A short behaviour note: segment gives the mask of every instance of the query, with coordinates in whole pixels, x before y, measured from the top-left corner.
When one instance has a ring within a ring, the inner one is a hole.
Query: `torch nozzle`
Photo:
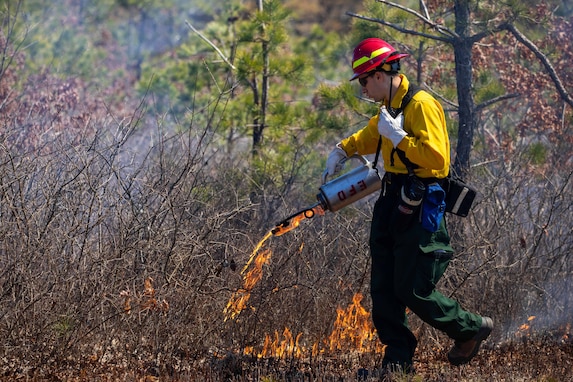
[[[319,202],[312,206],[304,209],[288,217],[276,225],[276,227],[270,231],[275,236],[279,236],[297,227],[303,219],[308,218],[314,217],[316,213],[320,214],[320,215],[324,214],[324,210]]]
[[[284,220],[276,225],[275,228],[272,229],[271,232],[274,236],[280,236],[283,232],[281,234],[281,231],[286,230],[290,224],[290,221],[288,220]]]

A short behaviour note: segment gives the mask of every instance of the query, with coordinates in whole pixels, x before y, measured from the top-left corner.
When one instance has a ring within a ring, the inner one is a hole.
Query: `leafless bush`
[[[275,210],[277,196],[267,194],[275,189],[250,187],[241,168],[211,168],[204,158],[210,139],[209,129],[192,129],[184,133],[154,132],[154,143],[134,148],[129,144],[150,133],[137,116],[123,121],[107,118],[93,122],[96,133],[73,141],[61,134],[49,140],[49,150],[22,151],[5,143],[1,148],[1,238],[1,330],[5,361],[20,359],[19,370],[33,376],[71,362],[95,369],[99,365],[130,368],[145,373],[186,373],[195,360],[209,358],[225,360],[224,354],[240,354],[248,347],[261,348],[266,335],[281,337],[285,328],[299,338],[298,346],[308,351],[315,343],[325,348],[338,308],[347,305],[358,292],[368,295],[369,259],[367,244],[371,206],[368,202],[304,221],[298,229],[264,243],[272,253],[261,280],[252,291],[248,306],[236,319],[225,320],[223,312],[230,297],[243,283],[241,272],[258,241],[279,221],[293,211],[286,208]],[[553,329],[571,320],[570,266],[571,173],[526,174],[515,169],[491,169],[472,180],[479,181],[482,197],[469,219],[449,218],[457,257],[440,287],[473,310],[492,315],[499,324],[497,339],[509,339],[529,315],[537,315],[537,327]],[[283,205],[300,207],[301,201],[313,203],[311,190],[295,189],[281,196]],[[376,362],[359,355],[340,354],[338,358],[361,363]],[[413,317],[414,328],[421,334],[425,327]],[[421,337],[435,345],[435,332]],[[4,372],[10,369],[8,361],[2,365]]]
[[[572,212],[571,207],[571,171],[557,167],[547,167],[541,171],[523,161],[521,165],[492,167],[472,180],[479,185],[482,196],[469,220],[454,222],[453,237],[462,239],[454,243],[460,249],[449,281],[452,292],[473,308],[495,317],[499,327],[498,336],[504,339],[513,338],[520,325],[527,322],[528,317],[536,315],[536,325],[540,330],[555,329],[571,320],[571,276],[573,271],[569,257],[572,248],[571,233]],[[522,166],[527,166],[526,172]]]
[[[6,371],[13,360],[21,358],[26,375],[38,375],[71,361],[92,367],[97,364],[137,367],[147,370],[164,367],[166,360],[173,368],[173,361],[205,356],[209,352],[241,351],[246,345],[256,345],[267,334],[288,327],[295,333],[304,333],[306,341],[317,341],[328,336],[329,328],[322,317],[334,318],[336,306],[364,287],[366,278],[365,231],[354,227],[346,214],[328,215],[289,237],[271,239],[273,256],[262,282],[253,293],[250,312],[241,313],[240,320],[225,322],[222,312],[231,294],[242,282],[239,270],[247,260],[255,244],[287,211],[268,212],[269,205],[276,205],[271,195],[265,195],[255,204],[243,169],[212,169],[203,159],[210,137],[206,129],[181,133],[155,133],[156,141],[145,151],[129,145],[145,132],[138,117],[120,121],[108,117],[91,121],[94,134],[72,139],[66,134],[48,134],[44,145],[35,145],[26,150],[7,141],[1,147],[1,178],[2,284],[1,330]],[[326,222],[336,220],[337,230],[332,230]]]
[[[248,348],[261,349],[266,336],[283,340],[285,327],[298,339],[297,346],[309,354],[316,345],[350,369],[355,365],[375,364],[379,356],[326,350],[338,307],[348,306],[356,292],[368,296],[369,272],[368,235],[372,201],[303,221],[298,229],[279,237],[271,237],[264,245],[271,253],[260,282],[252,289],[248,306],[234,319],[225,320],[224,309],[232,294],[243,285],[242,270],[255,246],[276,223],[296,209],[313,203],[314,186],[294,187],[284,194],[263,174],[252,174],[239,167],[213,165],[206,159],[213,132],[210,127],[192,127],[181,134],[163,130],[141,119],[138,113],[120,121],[109,114],[89,120],[89,134],[68,136],[69,131],[42,135],[42,144],[24,150],[6,139],[0,149],[1,306],[0,311],[3,352],[2,371],[7,375],[39,376],[50,370],[80,367],[85,370],[133,370],[136,375],[188,375],[198,364],[216,380],[223,375],[244,375],[247,362],[241,355]],[[481,197],[469,219],[448,217],[457,256],[439,288],[458,299],[469,309],[493,316],[498,324],[496,341],[512,339],[521,324],[534,314],[536,328],[554,330],[571,321],[571,174],[558,171],[541,173],[493,166],[473,177],[472,182],[480,185]],[[412,323],[421,340],[420,349],[434,351],[447,347],[448,341],[412,316]],[[304,369],[304,362],[291,353],[273,367]],[[362,304],[369,309],[369,297]]]

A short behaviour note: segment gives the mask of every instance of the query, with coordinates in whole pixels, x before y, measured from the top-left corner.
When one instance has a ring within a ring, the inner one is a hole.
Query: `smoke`
[[[518,338],[541,336],[545,337],[549,336],[559,341],[565,338],[571,341],[571,326],[573,323],[573,275],[568,275],[560,279],[556,278],[552,280],[548,280],[541,284],[534,286],[525,299],[522,310],[524,314],[504,324],[504,334],[505,339],[510,340]],[[501,322],[504,320],[497,320]]]

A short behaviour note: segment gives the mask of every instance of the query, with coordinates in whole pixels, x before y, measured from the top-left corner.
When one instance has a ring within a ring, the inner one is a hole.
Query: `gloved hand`
[[[322,175],[322,183],[323,185],[326,181],[327,176],[334,175],[343,169],[344,165],[344,160],[348,159],[345,151],[341,147],[337,145],[331,152],[328,157],[326,164],[326,169]]]
[[[401,113],[394,119],[383,105],[380,110],[378,126],[378,130],[381,135],[391,140],[395,148],[399,143],[407,134],[403,129],[403,114]]]

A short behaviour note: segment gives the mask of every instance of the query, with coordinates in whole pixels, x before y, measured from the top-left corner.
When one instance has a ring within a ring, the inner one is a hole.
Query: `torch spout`
[[[275,228],[270,231],[275,236],[279,236],[297,227],[300,223],[300,221],[306,218],[310,219],[317,213],[321,215],[324,214],[324,210],[320,203],[317,203],[309,207],[299,211],[293,214],[277,224]]]

